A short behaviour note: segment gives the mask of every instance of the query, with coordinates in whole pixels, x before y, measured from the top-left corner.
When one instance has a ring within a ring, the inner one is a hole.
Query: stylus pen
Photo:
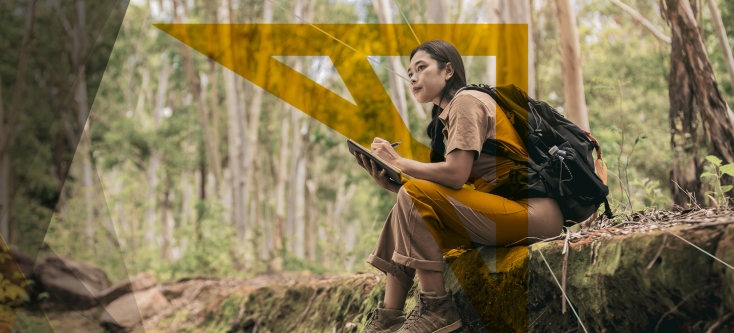
[[[391,146],[394,148],[401,144],[403,142],[394,142],[396,143],[392,143]]]

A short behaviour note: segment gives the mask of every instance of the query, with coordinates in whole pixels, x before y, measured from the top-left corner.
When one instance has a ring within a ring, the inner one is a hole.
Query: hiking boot
[[[365,333],[390,333],[399,329],[406,320],[402,310],[384,308],[384,304],[380,301],[377,308],[372,311],[367,317],[371,317],[367,324],[362,332]]]
[[[418,302],[409,315],[406,322],[403,325],[396,333],[449,333],[462,327],[462,323],[458,313],[458,310],[451,297],[451,293],[447,292],[444,296],[436,296],[436,292],[429,292],[420,290]]]

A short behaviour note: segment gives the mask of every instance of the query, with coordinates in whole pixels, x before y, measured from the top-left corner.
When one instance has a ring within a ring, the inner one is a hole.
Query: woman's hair
[[[438,105],[434,105],[432,111],[432,119],[426,129],[427,136],[431,139],[430,147],[431,149],[430,158],[431,162],[437,162],[444,161],[444,156],[445,149],[443,131],[444,126],[438,117],[442,110],[440,106],[443,100],[451,100],[456,92],[461,88],[466,86],[466,76],[463,61],[457,49],[451,44],[447,42],[439,40],[434,40],[423,43],[411,52],[410,61],[418,51],[424,51],[433,59],[437,61],[439,70],[443,70],[448,62],[452,64],[454,72],[444,88],[441,92],[441,96]]]

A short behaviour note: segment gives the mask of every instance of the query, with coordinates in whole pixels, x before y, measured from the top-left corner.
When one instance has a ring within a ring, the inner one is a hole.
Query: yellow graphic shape
[[[368,147],[376,136],[392,142],[403,142],[396,150],[401,156],[423,162],[429,162],[429,149],[411,136],[368,60],[366,55],[395,56],[408,56],[418,44],[407,24],[259,24],[155,24],[158,28],[343,135]],[[528,32],[526,24],[413,24],[412,27],[420,41],[439,39],[453,44],[462,56],[495,56],[497,60],[497,86],[512,83],[527,91],[528,73]],[[329,56],[357,105],[355,105],[277,60],[273,56]],[[396,73],[406,78],[408,73]]]
[[[156,27],[345,136],[368,148],[375,136],[393,142],[403,142],[396,149],[401,156],[422,162],[430,162],[429,148],[412,137],[366,56],[408,56],[417,45],[416,35],[420,41],[443,40],[453,44],[462,56],[496,56],[496,86],[513,84],[526,91],[528,86],[528,29],[527,24],[377,24],[155,24]],[[452,268],[470,301],[478,313],[493,313],[491,318],[480,314],[486,327],[493,327],[499,322],[510,321],[514,327],[527,332],[527,312],[522,303],[527,300],[527,285],[516,283],[505,285],[494,295],[511,308],[517,308],[510,317],[502,318],[496,308],[501,304],[487,305],[488,295],[482,292],[492,273],[484,260],[476,252],[467,231],[458,230],[451,243],[464,244],[462,251],[470,251],[463,261],[450,260]],[[276,56],[328,56],[334,64],[356,105],[279,61]],[[513,251],[514,255],[497,255],[496,261],[497,268],[521,265],[527,273],[527,251]],[[407,78],[407,73],[389,73],[395,75]],[[443,242],[441,234],[434,234],[438,242]],[[477,285],[477,277],[484,282]]]

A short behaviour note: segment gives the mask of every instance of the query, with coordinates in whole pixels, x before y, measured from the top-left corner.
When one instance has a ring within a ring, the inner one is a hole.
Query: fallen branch
[[[321,288],[317,287],[312,288],[314,291],[308,303],[306,308],[295,324],[293,328],[289,331],[291,332],[295,332],[298,327],[302,323],[309,311],[315,299],[319,292],[320,292]]]
[[[734,312],[729,312],[723,316],[712,325],[706,332],[707,333],[714,333],[719,326],[720,326],[731,318],[734,313]]]
[[[661,245],[655,256],[649,264],[648,263],[647,269],[650,269],[660,255],[666,243],[667,239],[667,233],[665,234]]]
[[[572,244],[572,246],[579,246],[584,245],[592,241],[594,236],[603,232],[616,230],[621,231],[621,229],[614,227],[608,227],[610,228],[601,229],[594,232],[583,240],[584,241],[577,242]]]

